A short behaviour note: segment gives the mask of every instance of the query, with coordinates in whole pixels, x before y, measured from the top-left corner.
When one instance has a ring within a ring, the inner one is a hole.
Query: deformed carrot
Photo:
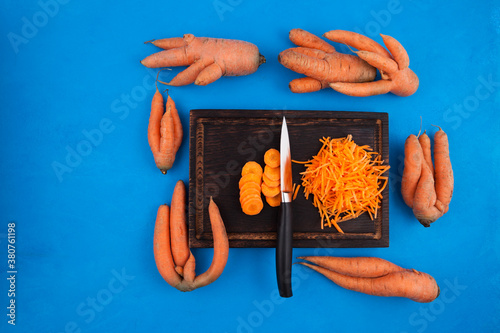
[[[197,288],[205,286],[215,281],[222,273],[226,265],[228,258],[229,244],[225,227],[219,209],[211,197],[210,199],[209,208],[209,214],[213,236],[214,250],[214,254],[212,262],[207,271],[196,277],[193,284]]]
[[[160,149],[160,137],[161,139],[160,128],[161,120],[164,113],[164,103],[162,95],[156,87],[156,91],[153,97],[151,105],[151,110],[149,122],[148,127],[148,142],[153,154],[156,154]]]
[[[188,236],[186,218],[186,191],[185,186],[182,180],[179,180],[176,184],[172,197],[170,213],[170,222],[171,244],[172,254],[177,271],[182,275],[182,267],[184,267],[190,255],[188,240]]]
[[[314,270],[323,275],[341,287],[351,290],[363,293],[377,296],[394,297],[405,297],[417,302],[427,303],[432,301],[438,297],[439,293],[439,288],[434,278],[428,274],[414,270],[403,270],[390,273],[377,277],[356,277],[344,275],[319,266],[306,263],[299,263]]]
[[[335,272],[341,274],[354,277],[363,277],[367,278],[372,277],[379,277],[388,274],[404,270],[403,268],[388,261],[380,258],[370,257],[342,257],[320,256],[307,256],[296,258],[308,261],[314,264]]]
[[[174,128],[174,150],[176,154],[181,145],[183,136],[183,130],[181,122],[178,111],[176,107],[175,103],[169,94],[167,97],[166,109],[171,108],[172,120],[173,120]]]
[[[289,35],[289,39],[295,44],[299,46],[308,48],[321,50],[328,53],[332,53],[335,52],[335,47],[313,34],[310,33],[302,29],[296,29],[298,28],[290,30]]]
[[[425,160],[423,158],[421,164],[421,173],[415,192],[413,200],[413,213],[415,216],[423,226],[428,227],[433,222],[443,215],[443,212],[436,207],[437,196],[436,195],[434,178]]]
[[[443,213],[447,212],[453,194],[454,182],[453,172],[450,158],[448,137],[444,131],[439,127],[439,131],[434,134],[434,151],[435,173],[435,184],[437,200],[442,206]]]
[[[412,134],[406,139],[404,151],[405,151],[404,168],[401,184],[401,192],[404,202],[411,208],[413,208],[415,192],[420,178],[422,167],[422,162],[424,158],[421,146],[416,136]]]

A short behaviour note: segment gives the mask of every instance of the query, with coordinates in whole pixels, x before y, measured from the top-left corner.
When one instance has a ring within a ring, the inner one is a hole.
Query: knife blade
[[[291,204],[292,200],[292,172],[290,146],[288,131],[285,117],[283,117],[280,142],[280,163],[281,195],[281,201],[277,232],[276,262],[277,278],[279,292],[281,297],[292,297],[291,278],[292,256],[292,243],[293,229],[292,208]]]

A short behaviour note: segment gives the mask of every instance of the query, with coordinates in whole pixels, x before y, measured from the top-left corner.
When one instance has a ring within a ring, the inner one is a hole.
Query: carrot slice
[[[239,182],[239,188],[241,189],[244,184],[248,182],[253,182],[257,183],[260,187],[261,181],[262,183],[261,175],[249,173],[242,177]]]
[[[264,156],[264,163],[269,166],[273,168],[276,168],[280,166],[280,155],[279,151],[273,148],[272,148],[268,150],[267,150]]]
[[[258,183],[252,181],[248,181],[243,184],[240,189],[240,193],[248,189],[252,188],[258,190],[260,193],[261,189],[261,185]]]
[[[253,161],[249,161],[243,166],[242,170],[241,175],[244,176],[250,173],[261,175],[262,175],[263,171],[262,167],[257,162]]]
[[[243,204],[242,209],[243,212],[248,215],[256,215],[260,213],[260,212],[263,208],[263,201],[259,198],[255,198],[247,201]]]
[[[266,202],[272,207],[276,207],[280,206],[281,202],[281,195],[279,194],[274,197],[264,197],[266,198]]]
[[[264,169],[264,173],[270,180],[274,180],[275,181],[280,180],[280,168],[278,167],[273,168],[268,165],[266,165]]]
[[[245,197],[240,197],[240,203],[242,207],[243,209],[243,207],[248,201],[257,199],[262,201],[261,194],[250,193],[244,196]]]
[[[263,183],[270,187],[275,187],[280,186],[280,180],[271,180],[264,172],[262,176],[263,180]]]
[[[249,188],[244,191],[240,192],[240,202],[246,196],[251,194],[255,194],[260,197],[261,193],[262,192],[258,190],[253,188]]]
[[[267,197],[273,197],[279,194],[280,194],[280,187],[268,187],[265,183],[263,184],[262,185],[262,193]]]

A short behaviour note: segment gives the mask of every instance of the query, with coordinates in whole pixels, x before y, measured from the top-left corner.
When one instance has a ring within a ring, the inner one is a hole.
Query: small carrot
[[[309,77],[305,77],[296,79],[290,81],[289,86],[290,91],[294,93],[306,93],[318,91],[325,88],[329,87],[329,83],[325,81],[320,81],[316,79]]]
[[[314,270],[323,275],[341,287],[351,290],[363,293],[377,296],[394,297],[405,297],[417,302],[427,303],[432,301],[438,297],[439,293],[439,288],[434,278],[428,274],[414,270],[403,270],[390,273],[377,277],[356,277],[344,275],[319,266],[306,263],[299,263]]]
[[[209,214],[213,236],[214,250],[214,254],[212,262],[207,271],[196,277],[193,283],[196,289],[207,285],[215,281],[222,273],[226,265],[228,258],[229,244],[225,227],[218,207],[215,203],[212,198],[210,198],[209,209]]]
[[[179,180],[176,184],[173,192],[170,213],[170,223],[171,245],[172,254],[178,273],[182,275],[182,269],[185,265],[190,255],[188,241],[188,237],[185,207],[186,209],[186,191],[185,186],[182,180]]]
[[[289,39],[295,44],[299,46],[308,48],[321,50],[327,53],[331,53],[335,52],[335,47],[318,37],[302,29],[296,29],[298,28],[290,30],[289,35]]]
[[[383,276],[387,274],[404,270],[403,268],[388,261],[380,258],[370,257],[342,257],[320,256],[306,256],[296,258],[305,260],[334,272],[345,275],[355,277],[364,277],[366,278]]]
[[[434,134],[434,151],[435,173],[435,183],[437,197],[437,201],[443,206],[443,213],[447,213],[453,193],[454,183],[453,171],[452,168],[449,151],[449,144],[447,134],[439,127],[439,131]]]

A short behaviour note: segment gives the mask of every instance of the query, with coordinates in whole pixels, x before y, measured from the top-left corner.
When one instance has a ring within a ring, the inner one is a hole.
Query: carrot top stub
[[[317,155],[313,156],[311,160],[305,162],[293,161],[305,165],[306,170],[301,172],[303,192],[307,200],[311,194],[314,206],[318,208],[321,218],[321,228],[334,226],[339,232],[344,233],[337,223],[355,218],[367,212],[372,220],[377,217],[377,211],[380,206],[382,198],[382,192],[388,184],[388,178],[381,175],[391,167],[384,165],[380,155],[368,146],[358,146],[352,139],[352,135],[346,137],[333,139],[324,137],[319,141],[323,144]]]

